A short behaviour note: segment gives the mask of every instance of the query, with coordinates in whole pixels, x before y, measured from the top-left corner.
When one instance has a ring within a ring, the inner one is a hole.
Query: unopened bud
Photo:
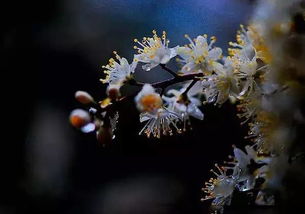
[[[72,111],[69,118],[72,125],[77,128],[81,128],[90,122],[90,116],[88,112],[84,110],[80,109],[76,109]]]
[[[108,97],[112,100],[117,100],[120,96],[120,85],[112,85],[110,84],[107,89],[107,93]]]
[[[107,145],[107,144],[111,143],[112,139],[112,132],[111,128],[106,128],[102,126],[96,133],[96,136],[99,143],[103,146]]]
[[[93,102],[94,100],[90,94],[84,91],[77,91],[75,94],[75,99],[79,102],[83,104],[88,104]]]
[[[99,119],[95,119],[94,122],[96,129],[98,129],[103,125],[103,121]]]

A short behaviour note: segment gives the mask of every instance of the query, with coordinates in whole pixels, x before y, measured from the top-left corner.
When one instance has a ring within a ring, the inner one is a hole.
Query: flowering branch
[[[135,39],[137,53],[134,56],[132,63],[114,52],[115,57],[110,59],[108,64],[103,67],[106,77],[100,81],[108,86],[106,92],[107,98],[99,102],[94,101],[92,97],[86,92],[77,92],[75,96],[77,100],[89,108],[89,112],[78,109],[73,111],[70,116],[71,124],[84,132],[96,132],[98,140],[104,145],[108,143],[113,139],[119,117],[120,106],[124,103],[134,100],[139,111],[140,122],[146,123],[138,133],[159,138],[163,135],[171,135],[185,131],[190,125],[190,118],[203,120],[204,116],[201,106],[210,103],[220,106],[226,102],[237,103],[238,116],[249,125],[249,134],[244,138],[252,140],[243,150],[233,146],[233,156],[222,165],[215,164],[215,169],[210,170],[214,176],[206,183],[203,189],[205,196],[202,201],[212,199],[212,205],[217,211],[222,212],[225,205],[230,204],[234,192],[253,192],[252,202],[259,205],[274,205],[274,196],[263,189],[277,185],[271,183],[284,174],[278,171],[288,170],[288,164],[305,155],[298,156],[292,153],[297,146],[292,147],[291,142],[296,141],[294,136],[305,136],[294,128],[305,124],[305,115],[301,110],[305,95],[305,90],[302,81],[305,66],[303,58],[293,58],[295,54],[289,55],[289,51],[280,54],[277,50],[295,50],[295,44],[305,44],[305,39],[299,25],[303,25],[305,19],[303,15],[298,15],[297,22],[293,13],[299,14],[303,7],[288,3],[283,0],[276,1],[266,0],[264,4],[269,5],[262,10],[268,15],[276,17],[275,22],[266,22],[262,17],[257,17],[251,26],[245,27],[241,25],[241,29],[237,32],[236,42],[230,42],[229,55],[223,56],[221,48],[215,47],[216,37],[209,38],[205,35],[200,35],[193,39],[186,35],[189,44],[183,46],[169,47],[169,42],[164,31],[160,37],[155,30],[152,37],[144,37],[141,41]],[[137,81],[132,77],[139,62],[143,63],[142,70],[152,72],[157,65],[173,76],[166,80],[150,84]],[[131,85],[141,87],[135,94],[122,96],[120,89],[123,85]],[[166,65],[175,57],[181,68],[177,71],[170,70]],[[277,16],[286,11],[285,20]],[[156,88],[161,89],[161,93],[157,93]],[[292,18],[287,22],[287,16]],[[298,41],[291,42],[292,38]],[[286,104],[281,107],[279,103]]]
[[[181,75],[176,75],[176,76],[170,79],[154,83],[150,84],[155,88],[160,88],[164,89],[168,87],[178,83],[182,83],[187,81],[192,80],[203,77],[203,74],[201,73],[197,73],[193,74]],[[131,84],[130,85],[139,86],[143,86],[147,83],[136,82],[138,81],[133,80],[127,83]]]

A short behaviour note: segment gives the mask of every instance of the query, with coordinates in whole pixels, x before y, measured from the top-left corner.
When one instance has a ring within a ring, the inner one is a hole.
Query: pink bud
[[[94,101],[91,95],[88,93],[84,91],[77,91],[75,94],[75,99],[79,102],[83,104],[88,104],[93,102]]]
[[[72,111],[69,118],[72,125],[77,128],[80,128],[84,126],[90,122],[90,116],[88,112],[84,110],[80,109],[76,109]]]
[[[107,92],[108,97],[112,100],[116,100],[121,96],[120,93],[120,85],[109,85],[106,92]]]
[[[99,143],[103,146],[107,145],[107,144],[111,143],[112,139],[112,132],[111,128],[100,127],[100,129],[96,132],[96,136]]]

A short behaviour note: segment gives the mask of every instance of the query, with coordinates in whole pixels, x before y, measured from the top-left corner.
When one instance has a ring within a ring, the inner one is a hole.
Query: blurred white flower
[[[233,63],[234,71],[239,78],[239,83],[242,88],[239,95],[241,99],[245,96],[252,93],[252,91],[259,87],[259,83],[263,81],[264,77],[264,73],[268,70],[269,65],[265,64],[266,62],[270,63],[271,59],[270,53],[262,37],[256,28],[260,27],[249,26],[246,30],[242,24],[241,26],[241,31],[238,31],[237,38],[237,42],[232,42],[228,43],[234,48],[229,48],[230,59]],[[260,63],[257,61],[260,60]]]
[[[212,205],[215,207],[221,208],[226,204],[230,204],[231,200],[231,197],[235,187],[236,183],[235,179],[233,177],[226,175],[226,169],[218,166],[219,165],[215,164],[217,171],[211,170],[216,176],[216,178],[212,178],[207,182],[205,183],[205,187],[202,189],[206,194],[205,198],[201,199],[202,201],[206,200],[213,199]]]
[[[258,113],[260,109],[261,93],[259,90],[256,90],[251,93],[252,94],[247,94],[247,96],[245,97],[237,97],[241,100],[239,100],[239,104],[237,105],[237,109],[240,113],[237,114],[238,118],[243,118],[245,120],[240,123],[243,124],[244,124],[254,117]]]
[[[246,147],[249,149],[249,153],[244,152],[240,149],[236,147],[234,147],[234,159],[236,162],[232,176],[238,179],[239,184],[238,186],[240,191],[245,191],[249,190],[253,188],[255,183],[255,175],[251,174],[248,167],[252,158],[253,153],[251,149],[250,148],[252,147]]]
[[[256,57],[261,60],[266,64],[271,62],[271,54],[265,40],[262,35],[262,29],[262,25],[255,22],[245,28],[243,25],[240,25],[241,29],[237,33],[237,34],[236,38],[237,42],[232,42],[228,43],[235,48],[229,48],[229,54],[232,56],[238,54],[244,54],[248,56],[248,57],[252,55],[253,54],[253,50],[255,50]]]
[[[216,37],[211,37],[211,40],[209,44],[208,43],[207,39],[207,35],[202,36],[198,36],[194,41],[187,35],[184,36],[190,41],[190,44],[183,47],[179,47],[178,50],[178,55],[182,58],[179,60],[183,65],[183,66],[180,72],[184,74],[190,73],[203,72],[209,72],[213,71],[214,65],[214,63],[222,57],[222,52],[221,48],[215,47],[213,47],[213,45],[216,41]]]
[[[234,69],[232,61],[228,58],[225,58],[224,63],[224,65],[219,63],[215,63],[215,74],[208,76],[206,80],[204,81],[203,82],[204,92],[206,99],[208,103],[213,102],[215,102],[215,104],[221,105],[230,98],[231,102],[235,101],[239,94],[238,78],[234,72]]]
[[[101,82],[105,84],[105,83],[122,86],[124,82],[131,78],[131,76],[135,71],[136,65],[137,67],[137,63],[138,62],[134,61],[130,64],[128,62],[126,58],[123,58],[118,55],[117,52],[114,51],[115,56],[117,60],[116,62],[116,60],[112,58],[109,60],[109,64],[105,66],[101,67],[107,70],[103,70],[106,75],[105,79],[101,79]]]
[[[274,195],[272,195],[268,194],[263,191],[259,191],[256,198],[255,203],[256,204],[262,206],[274,206],[275,202],[275,199]]]
[[[241,92],[240,92],[239,96],[241,97],[248,93],[249,94],[258,86],[255,80],[255,76],[254,75],[256,74],[258,67],[256,60],[256,57],[255,57],[251,59],[244,57],[243,60],[241,60],[239,67],[239,73],[237,74],[242,81],[241,82],[243,83]]]
[[[266,182],[265,186],[268,188],[277,189],[281,189],[283,184],[283,182],[282,184],[285,175],[290,166],[291,166],[289,162],[289,157],[287,154],[283,153],[279,155],[272,158],[269,165],[268,170],[266,173]]]
[[[134,40],[139,46],[134,46],[135,49],[138,50],[138,54],[135,55],[134,58],[135,61],[145,63],[142,67],[144,70],[149,71],[160,64],[164,64],[168,63],[171,59],[177,55],[176,51],[178,46],[173,48],[168,48],[169,41],[166,37],[166,33],[164,30],[161,38],[158,36],[155,30],[151,33],[153,33],[153,37],[144,37],[142,42],[141,42],[136,39]]]
[[[261,147],[265,141],[265,137],[263,131],[262,133],[262,129],[266,126],[266,124],[260,121],[255,121],[248,123],[249,128],[248,135],[247,134],[246,138],[251,138],[252,142],[259,147]]]
[[[242,52],[249,51],[251,52],[254,47],[253,48],[254,38],[250,35],[253,35],[253,31],[250,31],[253,29],[248,27],[246,31],[245,27],[242,25],[240,25],[241,30],[238,31],[237,34],[236,38],[237,42],[230,42],[229,44],[233,47],[239,49],[229,49],[230,55],[235,55],[237,51],[238,52]]]
[[[271,160],[270,157],[263,156],[259,156],[257,155],[257,151],[252,147],[248,145],[245,147],[246,153],[240,149],[234,146],[234,159],[236,162],[233,169],[233,173],[232,176],[236,179],[237,183],[237,187],[238,187],[240,191],[247,191],[254,188],[255,183],[255,179],[258,177],[262,177],[265,172],[266,168],[265,165],[269,164]],[[255,170],[250,170],[250,165],[253,164],[257,164],[257,166],[255,166]]]
[[[161,97],[158,93],[156,93],[154,88],[149,84],[145,84],[142,89],[137,95],[135,98],[135,100],[138,110],[142,112],[147,112],[154,113],[159,109],[162,107],[163,103]]]

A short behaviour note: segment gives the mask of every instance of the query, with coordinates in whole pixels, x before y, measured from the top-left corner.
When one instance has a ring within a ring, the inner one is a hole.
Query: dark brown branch
[[[163,93],[167,87],[177,83],[185,82],[186,81],[193,80],[184,93],[187,93],[198,80],[200,77],[204,77],[202,73],[198,73],[183,75],[179,75],[175,73],[176,76],[172,78],[167,80],[154,83],[150,84],[155,88],[161,88]],[[98,105],[93,105],[92,107],[96,110],[95,115],[98,117],[102,117],[102,113],[105,112],[112,112],[112,113],[118,110],[119,105],[129,100],[134,98],[138,92],[134,93],[134,94],[123,97],[118,100],[113,101],[112,104],[111,104],[104,108],[102,108]],[[133,79],[132,79],[128,81],[128,84],[136,86],[140,86],[142,87],[145,83],[138,82]]]
[[[150,84],[155,88],[160,88],[164,89],[171,85],[178,83],[184,82],[190,80],[196,80],[196,82],[198,78],[203,77],[203,74],[201,73],[196,73],[196,74],[180,75],[178,75],[175,77],[167,80],[154,83]],[[129,84],[137,86],[142,86],[146,83],[144,83],[133,81],[134,82],[129,82]]]
[[[193,79],[189,86],[187,88],[183,93],[183,95],[186,95],[191,88],[195,85],[198,80],[197,79]]]
[[[160,64],[160,67],[164,70],[171,74],[172,76],[177,77],[178,75],[178,74],[167,67],[166,66],[165,64]]]
[[[193,80],[204,76],[203,75],[202,73],[195,73],[197,74],[193,74],[183,75],[184,76],[177,75],[177,77],[167,80],[160,82],[159,82],[152,84],[153,87],[158,88],[165,88],[171,85],[178,83],[184,82],[189,80]]]

